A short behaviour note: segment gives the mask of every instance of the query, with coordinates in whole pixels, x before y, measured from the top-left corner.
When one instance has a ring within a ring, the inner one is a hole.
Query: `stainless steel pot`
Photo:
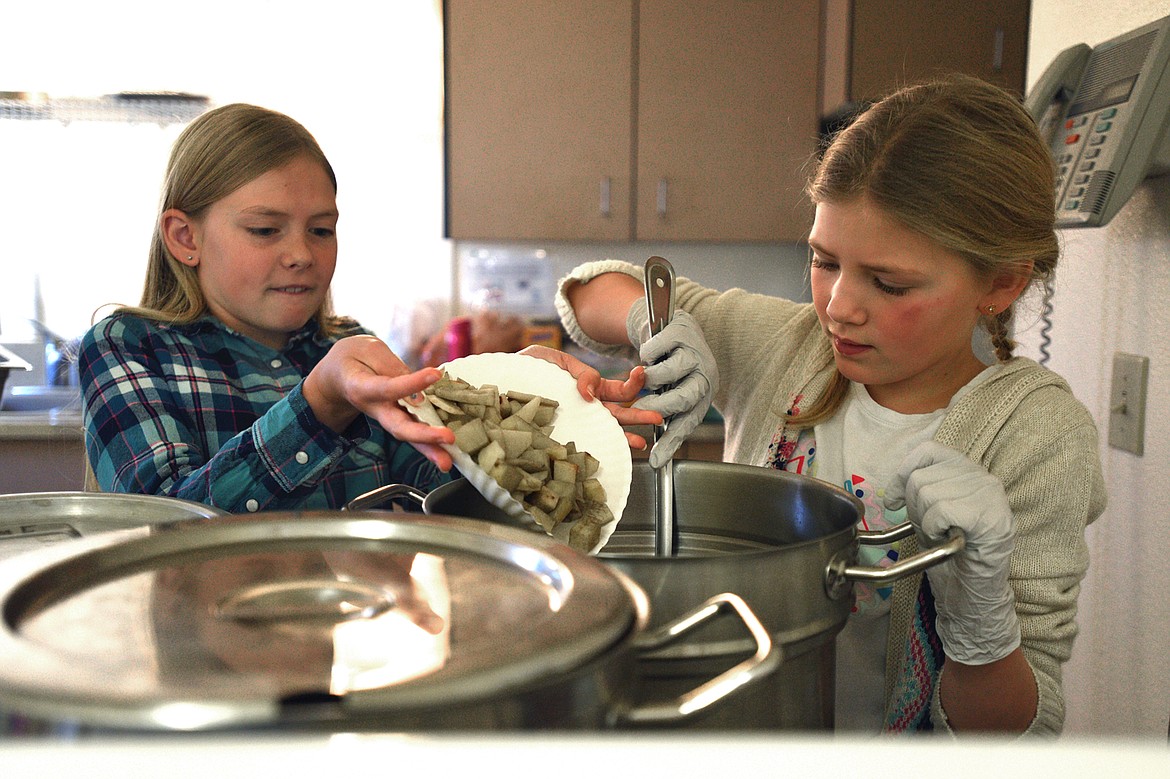
[[[597,557],[635,580],[648,593],[654,614],[670,614],[681,603],[696,602],[717,592],[735,592],[750,604],[776,642],[784,647],[784,662],[776,673],[733,702],[714,707],[691,723],[698,728],[832,729],[836,638],[851,611],[853,582],[866,581],[881,587],[927,568],[963,548],[962,536],[887,568],[857,566],[858,544],[885,544],[913,533],[908,523],[883,534],[860,532],[857,527],[864,510],[855,496],[823,482],[775,470],[728,463],[677,461],[673,463],[677,541],[675,558],[655,554],[654,517],[655,482],[652,469],[644,462],[635,463],[629,501],[615,532]],[[741,660],[747,650],[742,633],[726,626],[715,626],[684,646],[666,648],[640,657],[645,688],[664,695],[691,680]],[[421,501],[425,512],[481,518],[497,522],[515,522],[482,498],[468,482],[459,479],[424,495],[397,486],[363,497],[364,506],[389,496]]]
[[[0,559],[62,541],[117,530],[144,527],[170,522],[219,516],[225,512],[203,504],[167,497],[129,494],[63,491],[59,492],[19,493],[0,495]]]
[[[764,679],[782,660],[767,631],[734,594],[698,600],[686,615],[665,615],[658,630],[648,630],[650,607],[645,594],[628,576],[549,538],[526,531],[464,518],[352,511],[230,516],[68,541],[0,563],[0,706],[38,721],[100,729],[156,731],[291,728],[346,730],[610,728],[618,724],[679,722]],[[655,651],[713,623],[725,611],[732,611],[757,645],[742,664],[675,697],[635,702],[638,654]]]

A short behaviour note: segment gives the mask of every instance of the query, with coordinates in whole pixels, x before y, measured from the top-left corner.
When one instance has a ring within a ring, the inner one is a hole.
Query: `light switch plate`
[[[1108,441],[1110,446],[1139,455],[1143,455],[1146,391],[1150,358],[1117,352],[1114,356],[1111,391]]]

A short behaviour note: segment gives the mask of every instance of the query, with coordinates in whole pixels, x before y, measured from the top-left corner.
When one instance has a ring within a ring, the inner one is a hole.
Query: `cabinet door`
[[[1022,94],[1024,88],[1030,5],[1030,0],[901,0],[897,4],[885,0],[852,0],[851,98],[857,102],[873,100],[902,85],[952,72],[974,75]]]
[[[636,116],[637,194],[636,233],[639,240],[754,241],[800,240],[806,235],[812,213],[803,194],[803,182],[817,145],[820,0],[640,0],[639,10],[638,85]]]
[[[455,239],[630,240],[632,0],[490,0],[446,0],[444,13],[446,46],[447,234]]]

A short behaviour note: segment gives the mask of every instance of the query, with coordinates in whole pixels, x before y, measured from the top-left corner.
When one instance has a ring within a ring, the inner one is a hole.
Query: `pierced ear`
[[[986,310],[988,306],[994,306],[996,311],[1001,311],[1011,306],[1027,287],[1031,280],[1030,272],[1003,272],[994,277],[991,284],[991,289],[984,300],[982,308]]]
[[[182,211],[174,208],[164,211],[160,218],[160,232],[164,242],[171,254],[183,264],[193,267],[198,266],[198,240],[195,223]]]

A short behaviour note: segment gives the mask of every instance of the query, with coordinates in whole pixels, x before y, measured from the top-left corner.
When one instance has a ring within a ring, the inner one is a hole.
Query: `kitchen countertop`
[[[80,409],[63,409],[46,411],[0,411],[0,440],[81,440],[83,436],[82,417]]]
[[[368,774],[372,768],[382,774],[453,775],[460,770],[477,775],[494,772],[571,779],[613,772],[651,777],[720,775],[851,776],[895,771],[906,776],[946,775],[954,779],[997,777],[1039,777],[1168,776],[1170,757],[1165,741],[1069,738],[1029,741],[977,737],[956,741],[940,737],[878,739],[871,737],[781,735],[770,736],[671,734],[603,734],[525,733],[446,736],[422,733],[318,736],[225,736],[61,740],[9,739],[0,749],[6,773],[16,776],[54,775],[58,776],[115,775],[126,777],[185,777],[271,775],[287,777]]]

